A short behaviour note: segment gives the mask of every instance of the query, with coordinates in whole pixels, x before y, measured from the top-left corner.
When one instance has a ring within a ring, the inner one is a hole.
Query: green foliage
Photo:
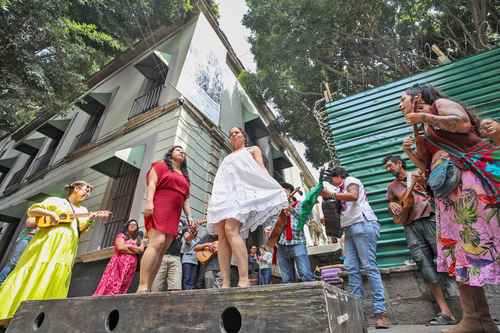
[[[322,98],[320,86],[322,82],[329,82],[334,94],[335,100],[427,69],[438,64],[436,55],[430,53],[430,45],[437,44],[452,60],[476,53],[493,46],[498,35],[495,30],[499,27],[500,5],[494,0],[445,0],[441,1],[427,0],[362,0],[342,1],[320,0],[246,0],[250,10],[242,22],[253,32],[250,39],[258,70],[256,74],[245,74],[242,81],[250,85],[252,95],[260,95],[262,99],[275,105],[281,112],[285,120],[285,129],[294,139],[306,143],[306,157],[316,165],[324,163],[328,158],[317,124],[310,111],[315,101]]]
[[[71,0],[67,1],[49,0],[44,1],[32,0],[0,0],[0,79],[0,129],[11,130],[32,119],[36,114],[37,110],[42,109],[46,112],[60,112],[87,89],[85,80],[97,71],[113,57],[143,38],[161,25],[167,25],[187,19],[192,8],[190,0]]]

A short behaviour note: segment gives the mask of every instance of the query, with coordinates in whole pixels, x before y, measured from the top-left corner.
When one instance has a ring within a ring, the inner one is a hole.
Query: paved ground
[[[381,333],[440,333],[442,329],[449,328],[453,326],[435,326],[415,325],[397,325],[389,329],[381,329],[377,330],[374,328],[370,327],[368,330],[369,333],[376,333],[374,332]]]

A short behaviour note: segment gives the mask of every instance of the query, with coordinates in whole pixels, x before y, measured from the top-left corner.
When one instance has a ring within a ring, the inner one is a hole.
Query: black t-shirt
[[[183,220],[181,218],[179,225],[178,232],[176,237],[172,243],[166,251],[165,254],[176,256],[180,256],[181,254],[182,238],[184,234],[187,230],[187,223]]]

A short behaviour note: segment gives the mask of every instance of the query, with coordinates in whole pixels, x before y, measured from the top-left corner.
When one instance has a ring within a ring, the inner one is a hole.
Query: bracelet
[[[428,114],[424,113],[422,115],[422,121],[423,123],[427,123],[428,118],[427,120],[427,118]]]

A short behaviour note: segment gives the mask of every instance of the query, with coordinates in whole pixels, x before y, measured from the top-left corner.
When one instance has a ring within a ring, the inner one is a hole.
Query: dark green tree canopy
[[[189,16],[193,9],[192,1],[188,0],[39,0],[0,0],[0,81],[0,129],[10,131],[30,120],[39,112],[59,113],[86,90],[86,79],[96,72],[115,56],[145,37],[161,25],[169,25],[181,22]],[[217,15],[217,5],[212,0],[207,2]]]
[[[343,1],[321,0],[246,0],[249,10],[242,23],[252,31],[250,41],[258,69],[256,73],[242,73],[240,80],[257,100],[270,102],[279,109],[283,117],[283,129],[296,140],[304,142],[307,148],[306,157],[316,165],[324,163],[328,158],[317,124],[311,112],[314,102],[322,97],[320,87],[322,82],[329,82],[334,94],[335,100],[427,69],[438,64],[437,57],[429,48],[435,43],[452,60],[494,47],[499,38],[500,22],[500,2],[492,0],[361,0]]]

